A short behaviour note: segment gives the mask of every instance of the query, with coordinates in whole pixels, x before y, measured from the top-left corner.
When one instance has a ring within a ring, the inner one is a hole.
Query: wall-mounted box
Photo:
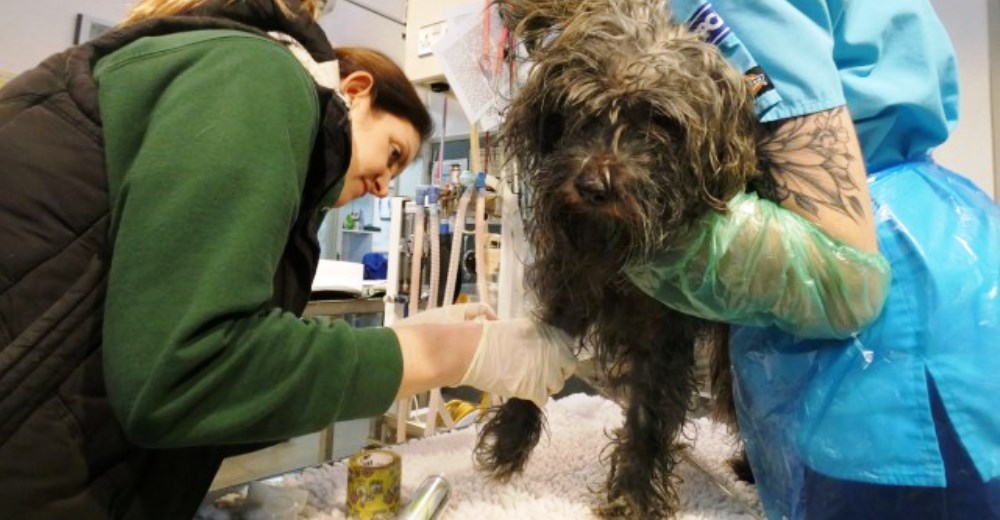
[[[458,8],[481,4],[485,8],[486,2],[479,0],[409,0],[407,11],[407,20],[404,68],[407,75],[414,83],[425,84],[443,79],[443,73],[431,50],[432,45],[448,31],[445,22],[447,15]]]

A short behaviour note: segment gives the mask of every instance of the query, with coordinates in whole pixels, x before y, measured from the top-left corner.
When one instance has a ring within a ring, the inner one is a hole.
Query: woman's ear
[[[353,99],[359,97],[363,97],[369,94],[374,84],[374,79],[372,75],[365,71],[356,71],[343,78],[340,85],[341,92]]]

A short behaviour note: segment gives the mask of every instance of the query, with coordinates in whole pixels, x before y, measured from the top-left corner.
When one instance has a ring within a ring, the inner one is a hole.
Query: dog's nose
[[[596,168],[589,168],[579,174],[575,182],[575,186],[580,196],[588,202],[595,204],[599,204],[607,202],[611,196],[611,166],[606,163],[598,165]]]

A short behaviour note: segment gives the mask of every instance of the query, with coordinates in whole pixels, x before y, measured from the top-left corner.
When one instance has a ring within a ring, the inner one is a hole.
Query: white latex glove
[[[504,321],[487,321],[483,323],[483,332],[472,361],[460,383],[506,397],[513,397],[530,400],[541,408],[545,405],[549,395],[558,392],[563,386],[566,379],[575,372],[576,360],[570,349],[572,339],[561,330],[536,322],[528,317]]]
[[[443,324],[460,323],[466,321],[473,321],[478,319],[495,320],[497,315],[491,306],[485,303],[476,302],[474,303],[458,304],[434,308],[395,322],[393,326],[402,325],[400,326],[426,324]]]

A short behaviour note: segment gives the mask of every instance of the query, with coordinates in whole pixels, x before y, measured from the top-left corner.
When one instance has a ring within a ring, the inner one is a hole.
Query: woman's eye
[[[389,161],[390,165],[398,165],[401,157],[401,153],[398,147],[394,146],[391,151]]]

